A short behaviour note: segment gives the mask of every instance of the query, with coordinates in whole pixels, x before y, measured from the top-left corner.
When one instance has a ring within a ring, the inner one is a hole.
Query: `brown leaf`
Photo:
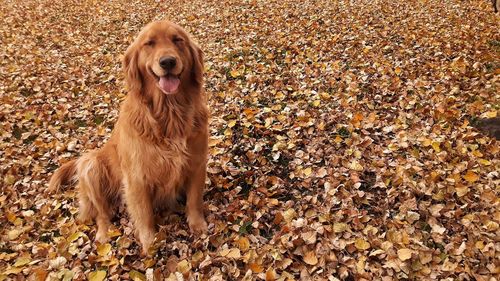
[[[307,251],[303,257],[304,262],[310,265],[316,265],[318,263],[318,259],[314,251],[309,251],[308,253]]]

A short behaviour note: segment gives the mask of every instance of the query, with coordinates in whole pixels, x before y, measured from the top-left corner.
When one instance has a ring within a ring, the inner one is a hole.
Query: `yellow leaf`
[[[349,168],[352,170],[359,171],[363,171],[364,167],[356,160],[354,160],[350,163]]]
[[[20,229],[15,228],[17,229],[13,229],[9,231],[8,231],[7,235],[9,240],[13,240],[19,237],[19,235],[23,233],[23,231],[24,230]]]
[[[235,126],[236,124],[236,120],[230,120],[227,125],[230,129],[231,128]]]
[[[186,260],[181,260],[177,265],[177,271],[182,272],[180,273],[186,274],[191,268],[191,267],[190,263]]]
[[[111,250],[111,244],[107,243],[103,244],[102,244],[97,247],[97,252],[99,256],[107,256]]]
[[[151,258],[150,259],[146,259],[144,262],[144,264],[145,268],[149,268],[155,265],[156,264],[156,260]]]
[[[411,258],[413,251],[410,249],[405,248],[401,249],[398,249],[397,254],[398,254],[398,258],[402,261],[405,261]]]
[[[319,107],[320,105],[320,100],[316,100],[312,102],[312,105],[315,107]]]
[[[343,223],[334,223],[333,228],[335,233],[339,233],[343,232],[347,230],[347,224]]]
[[[107,233],[107,236],[110,238],[121,236],[121,234],[120,230],[119,230],[115,228],[110,228]]]
[[[13,266],[15,267],[19,267],[27,264],[31,262],[31,258],[28,256],[23,256],[19,257],[16,261]]]
[[[248,239],[249,238],[244,237],[240,237],[242,238],[238,239],[238,246],[240,250],[244,252],[248,250],[250,245],[250,243]]]
[[[312,171],[313,170],[309,167],[305,169],[304,168],[303,172],[306,177],[309,177],[311,175]]]
[[[295,210],[290,208],[291,209],[286,210],[283,214],[283,218],[284,218],[286,222],[291,222],[294,217],[295,219],[296,213],[296,211]]]
[[[21,272],[24,268],[25,267],[12,267],[8,269],[3,272],[3,274],[7,275],[12,274],[17,274]]]
[[[400,67],[396,67],[394,71],[397,76],[398,74],[398,77],[401,73],[401,68]]]
[[[355,247],[359,250],[366,250],[370,248],[371,244],[362,238],[357,238],[355,241]]]
[[[426,138],[422,141],[422,145],[425,147],[427,147],[431,145],[432,144],[432,140],[431,140],[427,138]]]
[[[491,162],[489,160],[483,159],[478,159],[478,162],[483,165],[487,166],[491,165]]]
[[[231,70],[230,73],[231,77],[236,78],[240,76],[241,74],[241,72],[237,70]]]
[[[492,233],[493,233],[499,228],[499,224],[497,222],[490,220],[489,221],[485,223],[485,226],[488,231]]]
[[[209,147],[213,147],[222,142],[222,141],[223,140],[219,139],[210,138],[209,141],[208,145]]]
[[[129,276],[131,280],[136,281],[145,281],[147,280],[145,275],[144,274],[139,272],[135,270],[131,270],[129,273]]]
[[[306,253],[303,258],[304,262],[310,265],[316,265],[318,262],[318,260],[314,251],[310,251]]]
[[[438,142],[432,142],[431,144],[434,150],[439,153],[441,151],[440,147],[440,143]]]
[[[104,270],[98,270],[100,271],[96,271],[90,272],[88,277],[89,281],[103,281],[106,276],[107,272]]]
[[[13,185],[16,181],[16,179],[13,175],[9,174],[4,178],[4,182],[8,185]]]
[[[472,171],[468,171],[463,177],[464,179],[470,183],[472,183],[478,180],[479,178],[479,176],[475,173]]]
[[[484,113],[480,116],[483,118],[496,118],[497,116],[497,111],[489,111]]]
[[[82,232],[76,232],[74,233],[68,237],[67,241],[71,243],[72,242],[76,241],[79,237],[83,236],[85,234]]]

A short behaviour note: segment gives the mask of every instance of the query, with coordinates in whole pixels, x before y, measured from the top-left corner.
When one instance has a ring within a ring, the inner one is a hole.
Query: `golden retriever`
[[[203,89],[203,59],[201,50],[181,27],[168,21],[157,21],[149,24],[142,30],[126,52],[123,61],[123,66],[128,94],[121,107],[119,117],[109,140],[102,148],[87,153],[77,159],[68,162],[56,170],[49,183],[49,190],[53,191],[74,178],[78,180],[80,220],[96,219],[97,228],[96,240],[103,242],[107,240],[107,233],[111,218],[119,202],[123,199],[136,230],[136,233],[145,253],[153,242],[155,234],[154,212],[175,205],[178,197],[186,197],[185,212],[190,230],[197,234],[206,233],[207,227],[203,212],[203,193],[205,182],[208,145],[208,118],[209,114]]]

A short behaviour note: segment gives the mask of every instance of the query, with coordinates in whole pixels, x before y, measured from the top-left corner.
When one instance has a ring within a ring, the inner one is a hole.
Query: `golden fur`
[[[125,201],[128,211],[136,229],[136,233],[145,252],[152,243],[155,235],[154,212],[176,204],[178,196],[186,196],[186,216],[191,231],[195,233],[203,233],[207,231],[207,224],[203,214],[202,199],[205,182],[208,144],[208,111],[205,94],[202,88],[203,78],[203,65],[202,52],[182,28],[168,21],[152,22],[144,28],[126,52],[123,61],[123,67],[129,93],[122,105],[118,120],[108,142],[100,149],[86,153],[78,159],[66,163],[55,172],[49,183],[49,190],[55,190],[74,176],[78,181],[80,216],[82,220],[95,219],[97,224],[96,240],[103,242],[107,240],[107,231],[112,217],[121,198]],[[177,63],[171,71],[180,81],[177,92],[171,94],[163,93],[159,86],[159,76],[167,75],[159,64],[159,60],[166,56],[177,58]]]

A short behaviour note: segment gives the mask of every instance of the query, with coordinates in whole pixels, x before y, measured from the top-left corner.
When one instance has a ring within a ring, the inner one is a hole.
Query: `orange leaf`
[[[471,171],[468,171],[463,177],[465,180],[471,183],[472,183],[478,180],[479,178],[479,176],[475,173]]]
[[[249,268],[252,272],[256,273],[260,273],[263,272],[263,268],[262,265],[255,263],[249,263]]]

